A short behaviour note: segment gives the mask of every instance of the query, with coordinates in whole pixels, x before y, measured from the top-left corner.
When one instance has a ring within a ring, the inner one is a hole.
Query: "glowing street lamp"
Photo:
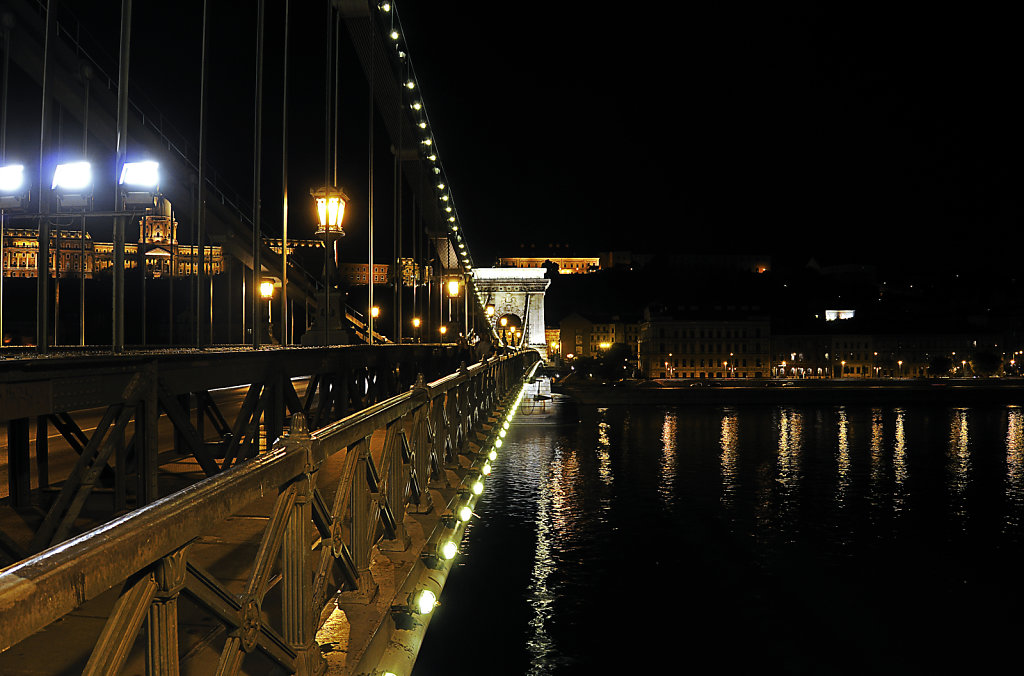
[[[309,194],[313,197],[318,218],[316,234],[324,238],[325,249],[323,279],[323,291],[318,293],[318,302],[319,308],[312,327],[303,338],[303,344],[312,345],[329,345],[335,342],[347,343],[350,337],[340,321],[344,314],[339,312],[337,300],[332,298],[332,288],[335,283],[335,240],[345,235],[343,224],[345,209],[349,199],[342,189],[334,186],[325,186],[317,189],[311,189]],[[344,297],[340,291],[339,296]]]
[[[266,325],[266,337],[267,341],[273,344],[278,344],[273,334],[273,325],[272,302],[275,286],[274,280],[268,279],[264,279],[259,286],[259,292],[261,297],[267,301],[268,306],[267,315],[268,321]]]
[[[442,340],[447,332],[447,327],[443,325],[439,327],[439,332],[441,336]]]
[[[318,216],[318,228],[316,232],[318,235],[331,234],[344,235],[343,226],[344,211],[349,199],[342,189],[335,187],[322,187],[318,189],[309,191],[315,200]]]
[[[448,294],[450,298],[454,298],[459,296],[460,292],[461,282],[458,278],[452,278],[447,281],[446,285]]]

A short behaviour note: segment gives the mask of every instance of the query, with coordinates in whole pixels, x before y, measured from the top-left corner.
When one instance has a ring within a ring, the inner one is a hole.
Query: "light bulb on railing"
[[[416,611],[422,614],[429,614],[433,609],[437,603],[437,597],[431,590],[422,590],[416,598],[415,607]]]
[[[441,551],[443,557],[447,560],[453,559],[458,552],[458,546],[454,542],[449,540],[442,546]]]

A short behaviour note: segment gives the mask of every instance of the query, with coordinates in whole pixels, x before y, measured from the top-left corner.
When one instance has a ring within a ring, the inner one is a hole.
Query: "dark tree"
[[[948,376],[952,368],[953,364],[952,360],[950,357],[942,355],[936,355],[929,361],[929,374],[933,376]]]
[[[1002,360],[1001,356],[989,350],[980,350],[974,354],[971,361],[974,372],[978,375],[982,375],[986,376],[995,374],[1000,372],[1002,367]]]

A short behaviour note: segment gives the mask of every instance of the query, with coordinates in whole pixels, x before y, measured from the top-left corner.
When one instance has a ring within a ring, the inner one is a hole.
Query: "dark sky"
[[[763,252],[844,260],[985,261],[1012,255],[1014,234],[1021,226],[1021,103],[1014,17],[969,5],[907,8],[859,3],[776,7],[716,3],[633,3],[600,10],[580,3],[482,3],[465,0],[398,2],[398,10],[440,155],[477,265],[519,250],[519,244],[567,244],[583,255],[608,249]],[[210,61],[216,75],[211,95],[211,159],[225,175],[239,175],[238,193],[250,193],[253,3],[233,0],[219,2]],[[191,128],[197,117],[201,1],[183,0],[173,7],[137,2],[133,41],[133,83]],[[290,162],[293,195],[304,194],[322,172],[322,13],[318,3],[293,2]],[[365,183],[365,83],[351,66],[343,72],[342,183]],[[267,129],[280,125],[280,1],[268,1]],[[117,25],[117,1],[79,11],[102,32]],[[267,194],[280,182],[279,138],[267,132]],[[347,242],[357,249],[361,235],[355,225]],[[355,199],[353,223],[366,216]]]
[[[399,5],[438,138],[470,234],[497,226],[524,241],[565,240],[581,251],[610,247],[657,250],[665,243],[695,251],[802,252],[866,259],[938,255],[942,257],[982,256],[1004,249],[1021,223],[1021,100],[1015,85],[1019,61],[1011,17],[968,6],[936,5],[914,9],[860,3],[778,7],[698,3],[630,4],[611,11],[581,10],[579,3],[547,3],[532,14],[510,4],[505,12],[481,11],[479,3],[455,0]]]

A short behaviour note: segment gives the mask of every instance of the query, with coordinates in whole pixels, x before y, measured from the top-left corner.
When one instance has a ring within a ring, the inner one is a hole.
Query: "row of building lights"
[[[446,532],[433,547],[428,559],[434,561],[431,565],[438,567],[454,559],[459,552],[459,541],[469,520],[475,515],[473,508],[485,489],[485,480],[491,473],[507,434],[526,390],[525,382],[520,387],[506,413],[499,423],[494,426],[488,440],[483,447],[491,446],[490,450],[484,455],[466,475],[458,493],[466,499],[454,508],[454,514],[445,518]],[[406,605],[394,608],[395,611],[412,614],[427,615],[436,607],[439,590],[421,587],[410,593]],[[393,672],[384,672],[383,676],[394,676]]]

